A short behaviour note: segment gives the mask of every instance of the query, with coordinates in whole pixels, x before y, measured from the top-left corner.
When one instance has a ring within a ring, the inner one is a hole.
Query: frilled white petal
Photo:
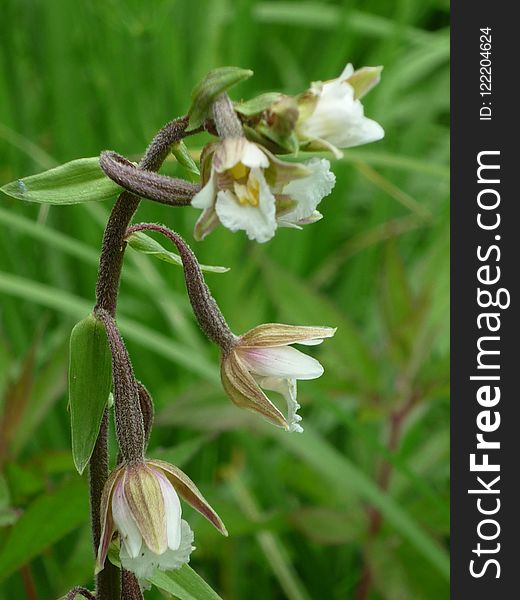
[[[297,388],[295,379],[284,379],[273,377],[259,377],[257,380],[260,386],[264,389],[277,392],[283,395],[287,405],[287,422],[290,432],[296,432],[300,433],[304,431],[302,426],[299,424],[302,418],[297,412],[301,405],[297,402]]]
[[[159,482],[165,505],[165,509],[167,532],[168,548],[176,551],[179,547],[181,539],[181,506],[179,498],[174,488],[165,475],[160,470],[152,469]]]
[[[280,217],[280,221],[287,223],[293,223],[299,225],[299,222],[312,216],[317,206],[324,197],[330,194],[335,184],[336,179],[330,168],[330,164],[328,160],[321,158],[313,158],[304,165],[312,172],[308,177],[293,180],[284,187],[283,194],[298,202],[294,209]]]
[[[315,359],[305,354],[294,348],[286,346],[280,347],[264,347],[238,348],[237,351],[249,370],[255,374],[264,377],[271,377],[301,379],[305,380],[318,378],[322,375],[324,370],[321,364]]]
[[[275,199],[268,186],[261,169],[252,169],[249,177],[255,177],[259,184],[258,206],[253,206],[249,204],[241,204],[235,194],[229,190],[221,191],[217,194],[216,211],[222,224],[232,231],[244,230],[249,239],[264,243],[273,237],[277,227]]]
[[[216,176],[215,171],[212,170],[210,177],[208,181],[204,187],[194,196],[191,202],[191,205],[196,208],[205,209],[210,208],[214,204],[217,191],[216,184]]]
[[[133,517],[124,493],[124,476],[116,484],[113,494],[112,505],[112,513],[116,529],[118,530],[122,543],[122,548],[125,548],[128,555],[132,557],[138,556],[142,546],[144,546],[141,534]]]
[[[164,571],[179,569],[183,565],[189,562],[193,546],[194,535],[186,521],[182,520],[181,525],[181,538],[179,547],[175,550],[168,549],[163,554],[159,555],[153,554],[144,544],[140,554],[136,557],[130,557],[125,548],[121,547],[120,556],[121,564],[125,569],[134,573],[138,579],[145,579],[150,577],[157,568]]]

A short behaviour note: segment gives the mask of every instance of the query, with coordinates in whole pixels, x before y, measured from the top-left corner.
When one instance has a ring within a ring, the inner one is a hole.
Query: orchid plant
[[[97,600],[140,599],[155,570],[178,570],[190,560],[194,535],[187,522],[183,520],[180,497],[203,515],[222,535],[227,535],[225,525],[188,476],[176,466],[146,457],[148,441],[153,422],[153,402],[150,393],[135,377],[131,361],[115,319],[124,251],[128,244],[146,253],[158,255],[182,266],[189,300],[203,333],[220,348],[222,390],[236,406],[254,411],[271,423],[290,432],[303,432],[295,382],[321,377],[324,367],[314,358],[294,348],[293,344],[313,346],[334,335],[335,328],[314,325],[262,324],[239,336],[232,332],[205,282],[203,271],[220,269],[201,265],[181,235],[163,225],[150,223],[130,224],[142,198],[176,207],[190,206],[201,210],[193,235],[198,242],[220,225],[233,232],[244,231],[249,239],[263,244],[274,237],[279,226],[299,229],[322,218],[317,206],[333,189],[336,179],[326,158],[288,159],[304,152],[328,151],[338,158],[344,148],[375,141],[385,135],[379,123],[365,117],[361,99],[379,80],[382,67],[366,67],[355,71],[350,63],[336,80],[314,83],[299,95],[265,94],[245,102],[232,103],[227,93],[231,87],[253,73],[232,66],[214,70],[195,88],[187,115],[169,122],[157,133],[138,166],[113,151],[104,151],[99,159],[82,159],[4,186],[3,192],[24,200],[62,204],[117,197],[104,233],[93,312],[74,327],[71,337],[69,383],[73,459],[79,472],[89,468],[91,518],[96,562],[96,591],[74,588],[67,598],[79,595]],[[202,150],[200,161],[200,184],[192,181],[199,171],[182,140],[205,130],[217,138]],[[109,474],[107,435],[111,402],[111,397],[119,451],[116,468]],[[171,152],[192,177],[184,181],[156,173]],[[166,251],[149,233],[161,234],[175,246],[178,254]],[[285,402],[285,410],[265,394],[264,390],[278,394]]]

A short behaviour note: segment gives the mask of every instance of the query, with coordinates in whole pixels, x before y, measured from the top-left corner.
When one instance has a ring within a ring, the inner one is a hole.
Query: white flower
[[[192,199],[192,206],[204,210],[195,225],[195,238],[201,240],[220,223],[232,231],[244,230],[251,241],[265,242],[273,237],[278,226],[295,226],[317,220],[314,213],[321,199],[330,193],[335,183],[335,177],[330,171],[330,163],[323,159],[315,159],[306,163],[290,163],[279,160],[265,149],[243,138],[229,138],[207,147],[201,159],[203,186],[199,193]]]
[[[377,122],[364,116],[364,109],[359,99],[379,82],[382,67],[366,67],[354,72],[353,65],[348,64],[339,78],[330,81],[314,83],[309,90],[300,97],[300,117],[297,124],[297,133],[304,146],[307,142],[307,149],[331,149],[337,156],[341,156],[340,148],[346,148],[376,141],[384,137],[384,130]]]
[[[290,431],[302,432],[303,428],[299,424],[301,418],[297,413],[298,407],[296,381],[319,378],[323,373],[323,367],[317,360],[291,347],[291,344],[318,345],[326,338],[332,337],[336,330],[328,327],[304,327],[276,324],[265,324],[254,328],[237,339],[236,343],[230,351],[223,355],[221,365],[221,377],[224,389],[232,401],[239,406],[259,413],[273,423]],[[265,395],[261,388],[282,394],[287,404],[287,418],[280,412]]]
[[[189,478],[176,467],[162,461],[154,460],[141,463],[121,466],[112,472],[104,488],[101,507],[102,531],[97,560],[97,571],[103,569],[113,533],[117,530],[121,542],[120,555],[121,565],[141,579],[149,578],[157,567],[162,570],[176,569],[188,562],[192,551],[193,533],[187,523],[181,519],[181,506],[177,492],[226,536],[226,530],[222,522]]]

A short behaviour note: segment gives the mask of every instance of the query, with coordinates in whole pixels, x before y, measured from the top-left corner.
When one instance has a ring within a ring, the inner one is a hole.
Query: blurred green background
[[[324,219],[300,232],[280,229],[272,242],[261,246],[221,228],[200,244],[193,242],[192,229],[199,211],[172,209],[143,201],[137,219],[165,223],[184,235],[202,262],[232,267],[228,274],[208,274],[207,281],[236,333],[268,321],[337,326],[337,337],[310,351],[326,366],[324,377],[298,386],[305,434],[283,434],[230,404],[218,383],[218,354],[199,333],[185,296],[181,270],[128,250],[120,300],[120,323],[138,375],[154,396],[157,412],[149,455],[175,461],[194,479],[227,524],[231,536],[225,540],[188,507],[184,510],[197,538],[191,564],[226,600],[273,599],[437,600],[448,597],[447,543],[449,530],[448,393],[448,188],[449,60],[447,0],[280,2],[234,0],[2,0],[0,26],[0,185],[75,158],[97,155],[108,147],[136,160],[158,127],[188,109],[190,89],[210,68],[228,64],[254,69],[255,76],[231,92],[235,100],[273,89],[298,94],[313,80],[334,78],[349,61],[356,66],[384,64],[382,83],[364,99],[367,114],[383,124],[387,136],[379,143],[346,151],[344,159],[334,163],[337,188],[320,206]],[[24,204],[2,195],[0,208],[0,599],[53,600],[76,584],[93,585],[85,479],[75,473],[71,459],[66,383],[68,339],[72,325],[87,314],[92,304],[101,236],[110,206],[104,203],[50,208]],[[204,136],[190,139],[190,148],[201,149]],[[176,172],[172,159],[163,172]],[[153,589],[148,598],[163,597]]]

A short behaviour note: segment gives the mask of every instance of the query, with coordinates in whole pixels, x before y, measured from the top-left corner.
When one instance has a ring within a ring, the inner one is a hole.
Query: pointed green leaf
[[[189,566],[185,564],[180,569],[168,572],[163,572],[158,570],[147,580],[157,587],[171,594],[179,600],[222,600],[220,596]]]
[[[126,240],[130,247],[139,252],[146,254],[152,255],[161,260],[178,266],[182,266],[182,260],[178,255],[165,249],[161,244],[149,236],[142,232],[138,231],[139,232],[132,233]],[[207,272],[224,273],[230,270],[226,267],[205,265],[200,264],[201,270]]]
[[[210,71],[198,85],[194,89],[192,93],[192,104],[189,113],[191,126],[196,127],[200,125],[207,116],[211,106],[217,97],[229,89],[236,84],[250,77],[254,71],[233,67],[222,67]]]
[[[69,395],[72,435],[72,451],[74,463],[80,475],[88,463],[95,444],[104,410],[108,400],[112,382],[111,355],[104,327],[93,315],[89,315],[75,326],[71,334],[70,347],[69,380]]]
[[[181,140],[172,146],[171,151],[180,165],[185,169],[191,181],[196,182],[200,181],[200,172],[198,167],[191,155],[185,143]]]
[[[4,193],[15,198],[31,202],[64,205],[95,201],[101,201],[115,198],[122,191],[119,186],[105,176],[100,166],[98,157],[80,159],[69,162],[57,167],[7,184],[0,188]]]
[[[235,110],[241,114],[248,117],[261,113],[279,100],[280,100],[283,94],[276,92],[269,92],[260,95],[247,101],[245,101],[234,103]]]

